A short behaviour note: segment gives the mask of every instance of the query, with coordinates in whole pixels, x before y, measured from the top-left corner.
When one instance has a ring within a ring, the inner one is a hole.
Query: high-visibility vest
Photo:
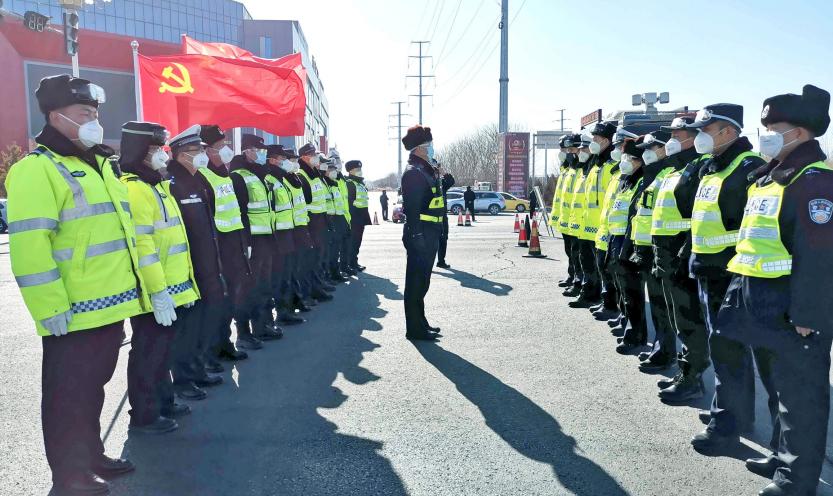
[[[789,184],[785,186],[773,181],[763,186],[753,185],[749,191],[736,247],[736,254],[728,264],[728,271],[750,277],[773,278],[790,275],[792,267],[792,256],[781,240],[781,232],[779,217],[783,204],[784,190],[810,168],[830,170],[830,166],[820,161],[808,165],[792,178]]]
[[[561,209],[560,209],[558,229],[563,234],[570,235],[570,230],[569,221],[572,208],[572,201],[573,191],[577,173],[577,169],[569,168],[568,169],[562,182],[562,188],[560,196]]]
[[[353,207],[360,209],[368,209],[368,192],[366,186],[361,182],[355,180],[348,177],[347,179],[350,183],[354,184],[356,192],[355,194],[355,198],[353,203]]]
[[[651,246],[651,240],[652,216],[658,188],[666,176],[674,170],[673,167],[667,167],[659,172],[652,183],[643,190],[638,201],[636,213],[632,219],[631,238],[635,246]]]
[[[119,181],[117,166],[106,157],[96,156],[97,169],[76,156],[62,156],[40,145],[36,150],[12,166],[5,182],[8,194],[8,223],[11,269],[40,336],[51,335],[39,322],[71,310],[73,317],[67,329],[71,332],[95,328],[147,312],[151,308],[138,262],[135,227],[131,215],[127,187]]]
[[[242,176],[248,193],[247,216],[249,220],[250,231],[252,235],[269,235],[273,233],[272,224],[272,214],[270,194],[265,185],[258,176],[246,169],[240,168],[231,172]]]
[[[231,232],[245,228],[241,219],[241,214],[237,198],[234,191],[233,184],[230,177],[219,176],[208,168],[199,168],[198,172],[202,174],[212,187],[214,199],[214,222],[218,231],[223,232]]]
[[[169,181],[165,181],[153,186],[143,181],[135,174],[124,174],[120,180],[127,185],[131,212],[134,220],[138,255],[138,266],[149,294],[153,294],[166,290],[178,306],[196,301],[199,297],[185,227],[181,220],[181,214],[175,199],[170,193]]]
[[[266,184],[269,189],[269,195],[271,199],[271,213],[272,227],[273,231],[290,230],[294,228],[293,213],[293,209],[290,191],[284,185],[281,180],[270,174],[265,177]]]
[[[323,182],[320,177],[310,178],[305,171],[301,169],[296,173],[304,178],[311,188],[312,200],[307,206],[308,212],[314,214],[325,214],[327,210],[326,198],[327,194]]]
[[[618,184],[621,173],[618,169],[613,174],[607,186],[604,197],[599,226],[595,239],[595,246],[598,250],[607,251],[610,237],[608,222],[608,216],[615,199],[618,187]]]
[[[347,186],[347,181],[343,177],[339,177],[336,181],[338,186],[339,193],[342,204],[341,208],[344,216],[348,224],[351,222],[351,217],[349,205],[349,194]]]
[[[588,173],[585,181],[584,206],[585,206],[582,223],[582,231],[579,235],[579,239],[594,241],[599,228],[601,217],[601,211],[605,193],[612,176],[612,171],[618,162],[609,160],[602,164],[597,164],[592,167]]]
[[[304,193],[302,188],[293,186],[286,178],[283,181],[284,186],[289,190],[292,203],[293,222],[295,226],[307,226],[309,222],[309,217],[307,211],[307,202],[306,204]]]
[[[573,194],[570,195],[571,207],[569,219],[569,234],[579,237],[583,230],[583,224],[585,205],[585,191],[586,175],[582,169],[578,169],[573,189]]]
[[[561,209],[561,195],[562,183],[568,168],[567,166],[563,165],[559,168],[559,173],[556,182],[553,195],[551,212],[549,221],[549,225],[554,228],[558,227]]]
[[[745,152],[740,154],[724,169],[716,173],[703,176],[699,185],[693,206],[691,227],[692,233],[692,252],[700,254],[714,254],[719,253],[725,249],[737,245],[738,231],[727,231],[724,225],[720,208],[718,203],[724,180],[748,157],[760,157],[755,152]],[[732,191],[727,194],[740,194],[740,192]]]
[[[629,210],[637,189],[639,188],[644,178],[641,177],[631,188],[623,191],[619,191],[618,186],[616,195],[612,205],[608,213],[608,228],[610,236],[624,236],[627,232]]]
[[[325,189],[325,195],[326,214],[332,216],[337,215],[335,204],[335,196],[332,191],[334,188],[329,185],[326,180],[322,179],[322,183]]]
[[[326,184],[329,190],[332,197],[335,215],[340,216],[344,216],[344,204],[340,189],[337,180],[335,185]]]

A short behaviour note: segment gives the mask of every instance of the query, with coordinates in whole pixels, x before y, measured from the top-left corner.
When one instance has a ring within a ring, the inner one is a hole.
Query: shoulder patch
[[[810,218],[813,222],[820,225],[828,223],[833,215],[833,202],[826,199],[815,199],[810,201],[808,205]]]
[[[75,171],[71,172],[71,176],[76,177],[82,177],[86,176],[86,172],[84,171],[78,170],[80,171]]]

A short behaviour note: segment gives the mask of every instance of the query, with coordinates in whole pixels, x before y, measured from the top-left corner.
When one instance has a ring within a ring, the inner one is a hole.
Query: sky
[[[636,2],[607,1],[509,0],[509,121],[530,132],[560,129],[560,109],[564,108],[564,129],[578,129],[580,117],[600,107],[604,113],[631,109],[631,94],[670,91],[670,103],[659,108],[671,109],[686,106],[693,109],[720,102],[743,104],[745,133],[756,134],[763,99],[777,94],[798,93],[807,82],[833,92],[833,64],[830,53],[833,42],[833,3],[828,0],[776,0],[675,2],[648,0]],[[497,121],[499,88],[499,0],[242,0],[255,19],[298,19],[316,61],[329,103],[331,145],[336,144],[344,160],[360,159],[367,178],[379,178],[397,169],[397,147],[393,101],[405,100],[403,126],[418,123],[418,103],[416,79],[404,76],[417,73],[417,48],[411,41],[431,41],[425,48],[424,73],[436,75],[423,92],[435,95],[423,100],[423,124],[431,126],[436,150],[479,127]],[[542,168],[543,152],[538,151],[538,173]],[[551,173],[556,153],[548,153]]]

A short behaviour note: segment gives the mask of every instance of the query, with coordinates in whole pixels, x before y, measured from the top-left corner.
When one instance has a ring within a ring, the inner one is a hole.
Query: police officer
[[[334,148],[330,153],[330,157],[334,162],[334,166],[338,172],[335,179],[341,199],[342,204],[342,209],[346,223],[346,230],[344,234],[340,239],[340,244],[338,248],[338,270],[346,276],[352,276],[357,275],[358,271],[351,266],[352,248],[353,241],[352,236],[352,223],[351,204],[349,200],[349,192],[347,180],[341,171],[343,164],[339,154]]]
[[[341,282],[348,280],[347,274],[341,272],[341,250],[344,245],[343,241],[350,233],[349,209],[346,200],[346,183],[343,190],[340,181],[344,181],[340,172],[341,162],[332,157],[326,158],[327,167],[325,183],[332,198],[334,213],[331,220],[333,230],[329,248],[329,255],[326,269],[332,281]]]
[[[591,307],[598,298],[598,277],[595,267],[595,257],[592,252],[593,244],[581,238],[584,232],[586,180],[591,166],[589,144],[593,141],[587,133],[578,136],[581,141],[578,145],[578,162],[572,192],[567,199],[571,202],[569,218],[569,232],[573,239],[571,245],[571,250],[574,261],[580,268],[581,278],[578,286],[573,286],[573,291],[565,292],[565,296],[577,296],[582,303],[589,301]]]
[[[734,256],[727,269],[734,274],[718,316],[715,332],[722,337],[769,350],[772,375],[779,402],[779,421],[783,428],[776,453],[764,460],[747,460],[747,467],[754,472],[773,476],[773,482],[758,493],[767,496],[815,494],[824,457],[829,408],[829,380],[831,343],[833,339],[833,290],[829,274],[833,273],[833,174],[816,138],[824,134],[829,126],[830,93],[806,84],[801,95],[789,94],[778,95],[764,100],[761,121],[768,129],[760,138],[761,153],[773,159],[755,174],[756,179],[749,191]]]
[[[334,291],[335,287],[325,282],[320,262],[324,259],[327,242],[328,225],[326,216],[327,208],[327,193],[319,169],[319,156],[314,144],[308,143],[297,152],[300,156],[297,174],[302,179],[309,217],[308,227],[314,250],[305,254],[305,268],[312,289],[311,296],[317,301],[328,301],[334,299],[326,291]]]
[[[595,242],[601,220],[601,212],[605,192],[618,162],[610,159],[610,154],[613,149],[612,140],[617,128],[615,121],[608,121],[595,124],[588,130],[592,138],[588,148],[591,154],[591,165],[584,184],[585,191],[583,202],[585,209],[582,222],[583,227],[579,235],[584,257],[592,256],[592,273],[577,300],[569,303],[570,308],[592,308],[592,311],[599,311],[606,307],[610,309],[615,308],[614,291],[608,293],[607,286],[613,286],[606,271],[600,270]],[[603,293],[607,299],[601,302]],[[588,258],[587,265],[591,265]]]
[[[234,152],[226,143],[226,135],[215,125],[201,125],[200,138],[207,145],[205,149],[209,159],[209,166],[197,170],[207,184],[208,207],[213,216],[223,273],[227,282],[228,296],[222,308],[218,308],[219,316],[205,325],[213,326],[216,320],[217,330],[216,341],[206,359],[208,372],[221,372],[224,368],[212,360],[218,358],[231,361],[242,360],[248,358],[248,353],[237,349],[231,339],[231,322],[234,317],[238,326],[247,325],[250,318],[246,306],[249,288],[255,283],[249,259],[249,237],[242,222],[239,206],[230,176],[229,165],[234,156]]]
[[[351,160],[346,163],[345,167],[348,173],[347,182],[348,202],[350,210],[351,224],[351,234],[352,240],[350,265],[355,271],[360,272],[366,268],[358,263],[358,256],[362,242],[365,226],[372,224],[369,214],[368,205],[368,192],[363,179],[362,163],[358,160]]]
[[[249,288],[248,308],[251,319],[250,333],[246,332],[246,326],[238,330],[238,346],[256,350],[263,340],[281,339],[283,331],[274,325],[271,301],[272,296],[273,256],[276,248],[273,233],[273,218],[271,189],[266,183],[266,177],[269,173],[266,161],[266,147],[262,137],[251,134],[244,134],[241,138],[241,149],[243,153],[235,157],[231,163],[231,177],[241,214],[242,221],[249,235],[251,250],[250,261],[254,278],[254,285]]]
[[[560,218],[561,204],[560,206],[562,181],[566,172],[567,168],[566,162],[567,158],[567,153],[564,147],[564,141],[568,135],[564,135],[559,140],[560,151],[558,153],[558,160],[559,164],[558,173],[556,177],[551,205],[550,216],[548,222],[549,226],[554,230],[558,229],[558,223]],[[572,272],[572,267],[568,265],[568,277]],[[563,282],[560,280],[559,285]]]
[[[430,128],[418,125],[408,129],[407,134],[402,139],[403,144],[410,153],[409,166],[402,176],[402,185],[403,207],[406,218],[403,234],[403,243],[407,251],[407,261],[404,300],[406,323],[406,338],[410,340],[436,340],[439,334],[439,328],[430,327],[425,316],[424,305],[424,298],[429,288],[431,273],[437,251],[442,228],[442,217],[446,215],[441,183],[435,173],[431,163],[433,156],[433,138]]]
[[[121,172],[110,148],[103,146],[103,129],[98,121],[98,106],[105,101],[104,90],[84,79],[61,75],[42,78],[34,95],[47,123],[35,139],[37,148],[11,167],[5,183],[8,194],[9,243],[12,271],[43,344],[42,379],[42,423],[46,456],[52,473],[54,494],[108,494],[110,486],[103,480],[135,469],[129,461],[105,457],[100,434],[99,420],[104,400],[104,388],[114,372],[122,339],[124,320],[152,310],[138,265],[135,228],[130,216],[127,189],[118,179]],[[77,263],[83,263],[87,270],[76,270]]]
[[[451,265],[447,263],[446,258],[449,230],[448,217],[446,214],[443,218],[443,231],[439,241],[439,246],[437,258],[437,267],[446,269],[450,269]],[[441,183],[442,187],[444,204],[447,204],[447,193],[450,188],[454,186],[455,182],[453,175],[444,170],[441,164],[437,163],[437,173],[441,179]]]
[[[618,288],[616,286],[615,279],[608,265],[608,250],[610,238],[610,233],[608,223],[608,216],[614,203],[621,174],[619,166],[622,153],[621,149],[624,137],[617,131],[611,139],[610,157],[608,162],[612,162],[611,173],[607,185],[601,193],[602,200],[598,227],[594,240],[597,270],[600,274],[603,282],[602,302],[599,307],[595,307],[593,315],[600,320],[608,319],[617,325],[623,312]]]
[[[566,288],[562,294],[566,296],[576,296],[581,289],[582,274],[580,265],[574,254],[578,253],[573,248],[575,239],[570,230],[570,220],[574,190],[579,163],[577,155],[581,140],[580,135],[575,134],[567,136],[562,144],[567,154],[565,161],[567,168],[560,182],[560,203],[558,229],[562,236],[568,260],[568,279],[560,282],[558,286]]]
[[[228,293],[228,289],[218,246],[217,233],[209,204],[211,186],[197,170],[208,167],[209,160],[200,136],[201,127],[195,124],[170,140],[172,158],[167,167],[170,179],[161,184],[166,194],[176,199],[187,235],[195,277],[200,293],[201,300],[198,306],[200,315],[197,325],[177,329],[172,348],[172,375],[176,394],[183,399],[201,400],[208,395],[202,388],[222,384],[222,376],[208,374],[204,359],[209,349],[216,341],[216,327],[204,325],[220,319]]]
[[[131,406],[129,431],[134,432],[160,434],[177,429],[179,424],[173,419],[162,415],[162,411],[180,413],[188,407],[182,404],[175,408],[169,361],[171,345],[177,329],[186,332],[188,327],[199,326],[200,309],[193,306],[199,297],[187,242],[187,237],[175,199],[168,195],[161,186],[162,177],[159,171],[167,166],[168,154],[161,148],[167,143],[168,131],[161,125],[145,122],[127,122],[122,127],[119,164],[123,173],[120,179],[127,186],[131,213],[136,227],[136,244],[139,257],[139,267],[150,295],[153,312],[131,317],[132,336],[128,362],[128,396]]]

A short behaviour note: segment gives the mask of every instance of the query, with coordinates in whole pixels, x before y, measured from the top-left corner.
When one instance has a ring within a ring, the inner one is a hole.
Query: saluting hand
[[[796,325],[796,330],[802,337],[806,337],[810,335],[811,334],[815,333],[815,330],[808,328],[797,326]]]

